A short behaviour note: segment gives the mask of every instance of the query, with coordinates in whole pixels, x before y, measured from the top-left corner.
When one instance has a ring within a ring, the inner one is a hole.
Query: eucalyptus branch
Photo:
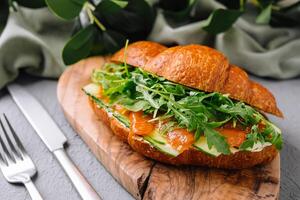
[[[89,2],[87,2],[89,1],[85,2],[83,6],[83,10],[86,11],[89,18],[91,24],[95,24],[94,23],[101,29],[99,30],[106,31],[106,27],[100,22],[94,14],[93,12],[95,11],[95,6]]]
[[[17,8],[14,0],[8,0],[8,4],[10,8],[12,8],[14,12],[17,12]]]
[[[64,63],[69,65],[89,56],[99,54],[103,55],[113,53],[123,47],[125,39],[130,39],[130,42],[146,39],[151,32],[155,22],[156,14],[157,9],[161,9],[166,21],[172,26],[178,27],[199,20],[199,17],[192,13],[203,3],[195,0],[189,0],[185,1],[179,0],[172,0],[172,4],[167,0],[159,0],[149,5],[148,0],[137,0],[133,1],[125,0],[101,0],[97,5],[89,0],[2,0],[0,8],[0,31],[6,26],[9,15],[9,7],[11,12],[19,10],[18,5],[29,8],[41,8],[47,6],[54,15],[66,20],[78,20],[78,17],[83,11],[92,27],[88,28],[85,26],[76,26],[76,32],[64,47],[63,56]],[[300,3],[296,1],[293,3],[283,3],[282,1],[244,0],[231,1],[225,0],[216,0],[224,5],[225,8],[212,10],[207,18],[202,21],[200,29],[205,30],[208,34],[215,35],[227,31],[247,10],[246,3],[251,4],[259,10],[256,20],[257,24],[270,24],[271,26],[290,27],[299,25],[300,21],[296,15],[291,15],[287,11],[295,8],[299,9]],[[179,10],[177,9],[179,4],[184,6]],[[77,50],[82,48],[82,51]],[[125,68],[126,74],[128,73]]]

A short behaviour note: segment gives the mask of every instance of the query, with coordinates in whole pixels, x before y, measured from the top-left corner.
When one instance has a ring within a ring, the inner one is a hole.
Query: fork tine
[[[3,112],[3,116],[10,130],[11,135],[15,142],[16,142],[16,146],[15,146],[18,151],[19,152],[21,156],[26,156],[26,151],[21,142],[15,131],[11,125],[5,114]]]
[[[0,167],[3,165],[7,165],[7,164],[5,157],[4,159],[2,155],[3,155],[2,151],[2,147],[1,146],[0,155]]]
[[[8,154],[7,154],[11,159],[13,162],[17,162],[18,159],[22,159],[22,158],[18,152],[17,152],[15,143],[13,143],[11,137],[11,133],[8,127],[7,126],[7,121],[2,117],[4,117],[4,113],[3,116],[0,116],[0,123],[2,130],[3,134],[2,135],[2,141],[3,146]]]
[[[3,112],[3,119],[1,120],[0,121],[2,124],[4,128],[4,132],[8,142],[10,146],[13,151],[15,156],[23,160],[25,150],[13,128],[10,123],[5,114]]]
[[[0,147],[1,145],[0,151],[1,157],[6,165],[8,165],[12,163],[13,161],[11,155],[10,155],[8,150],[7,149],[6,145],[3,140],[3,129],[1,128],[0,130],[2,130],[0,136]],[[1,125],[1,120],[0,123]],[[1,126],[2,128],[2,125]]]

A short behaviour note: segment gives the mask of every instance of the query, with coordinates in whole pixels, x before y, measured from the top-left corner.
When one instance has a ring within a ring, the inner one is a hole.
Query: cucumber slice
[[[205,153],[211,156],[216,157],[220,155],[221,155],[221,153],[217,151],[217,150],[213,145],[210,150],[207,143],[207,141],[206,137],[202,136],[198,139],[199,140],[192,145],[196,148],[196,149]]]
[[[214,157],[221,155],[221,153],[217,151],[215,147],[214,146],[210,149],[209,149],[206,138],[203,136],[201,136],[199,140],[193,144],[193,147],[200,151],[201,151],[205,153]],[[261,151],[266,147],[272,145],[271,143],[267,142],[263,144],[259,142],[258,143],[254,143],[256,144],[251,148],[246,149],[246,151],[255,152]],[[230,152],[233,154],[239,152],[240,150],[236,148],[230,147]]]
[[[117,112],[114,111],[100,99],[98,98],[97,97],[99,89],[99,86],[96,84],[95,84],[92,83],[87,85],[82,88],[85,93],[92,98],[95,103],[106,111],[109,115],[114,117],[116,119],[126,127],[128,128],[130,127],[130,123],[128,118],[122,115]]]
[[[165,138],[156,130],[148,137],[150,137],[155,141],[158,143],[163,144],[167,144],[167,142],[166,138]]]
[[[99,90],[99,86],[97,84],[91,83],[83,87],[83,90],[87,93],[91,95],[96,96],[98,94]]]
[[[144,136],[144,140],[148,141],[150,144],[163,153],[164,153],[170,156],[175,157],[179,155],[181,153],[175,149],[169,144],[168,144],[166,140],[162,135],[157,132],[159,131],[155,131],[150,135]]]
[[[113,111],[109,106],[99,99],[97,97],[99,91],[99,87],[97,84],[91,83],[83,87],[83,91],[95,101],[99,106],[103,108],[110,114],[127,127],[129,127],[130,123],[128,119],[122,115],[118,113]],[[181,153],[171,147],[171,145],[167,143],[166,139],[159,133],[155,130],[152,134],[143,138],[150,143],[153,146],[160,151],[168,155],[176,157]],[[218,152],[214,146],[210,149],[209,149],[206,138],[203,135],[198,141],[193,144],[193,147],[200,151],[201,151],[211,156],[216,157],[222,154]],[[263,144],[259,143],[256,143],[252,148],[248,148],[247,151],[254,152],[260,151],[262,150],[267,146],[273,145],[271,143],[267,142]],[[240,150],[234,148],[230,148],[231,153],[236,153],[240,151]],[[276,128],[280,131],[277,127]]]

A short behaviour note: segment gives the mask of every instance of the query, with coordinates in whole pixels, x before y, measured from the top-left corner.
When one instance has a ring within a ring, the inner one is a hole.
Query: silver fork
[[[4,113],[0,118],[0,167],[3,174],[7,181],[11,183],[23,183],[27,189],[30,195],[33,200],[42,200],[41,196],[37,189],[30,178],[36,174],[36,168],[30,157],[29,157],[20,141],[11,125],[8,120]]]

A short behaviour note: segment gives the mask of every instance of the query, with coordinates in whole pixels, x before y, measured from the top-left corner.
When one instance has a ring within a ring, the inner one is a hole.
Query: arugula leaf
[[[150,105],[156,109],[158,109],[160,107],[158,103],[157,101],[156,103],[156,99],[155,101],[153,97],[155,95],[151,94],[151,96],[148,91],[143,89],[144,88],[142,88],[138,86],[136,87],[137,91],[142,93],[145,100],[149,102]]]
[[[158,120],[160,124],[164,123],[165,118],[172,122],[168,126],[162,125],[162,134],[175,127],[180,127],[185,128],[189,131],[194,133],[194,137],[196,142],[203,134],[206,138],[210,149],[213,146],[221,153],[226,155],[230,153],[229,146],[226,139],[215,129],[232,120],[233,124],[239,123],[246,127],[251,127],[251,133],[247,134],[247,138],[240,148],[245,149],[251,147],[258,142],[262,143],[267,142],[274,144],[276,148],[280,149],[282,144],[281,132],[277,127],[267,120],[257,111],[245,103],[232,100],[226,95],[221,94],[217,92],[211,93],[207,93],[165,80],[165,79],[149,73],[141,69],[122,64],[117,64],[109,63],[105,65],[103,70],[97,70],[93,73],[92,78],[93,82],[100,84],[104,90],[104,94],[109,97],[111,106],[117,103],[134,112],[143,111],[147,114],[154,115],[152,120]],[[257,126],[261,123],[265,124],[265,128],[261,131]]]
[[[268,142],[272,143],[276,148],[280,150],[282,147],[282,143],[283,143],[280,129],[270,122],[269,121],[265,121],[266,124],[264,129],[262,131],[260,130],[259,129],[257,125],[253,125],[251,129],[251,133],[247,134],[247,138],[246,139],[240,147],[240,149],[245,150],[253,147],[255,143],[259,142],[263,143]]]
[[[225,137],[219,134],[216,130],[209,128],[205,128],[204,133],[204,134],[207,139],[207,143],[210,150],[213,145],[217,150],[218,152],[222,152],[223,154],[228,155],[230,154],[229,146],[225,139]]]
[[[170,131],[174,129],[173,128],[176,126],[176,122],[172,121],[170,121],[160,126],[159,131],[160,134],[165,135]]]
[[[283,140],[282,139],[281,134],[281,130],[276,126],[272,123],[268,121],[266,123],[266,128],[264,130],[263,135],[266,136],[266,141],[271,142],[278,150],[282,149]]]
[[[133,102],[132,101],[130,105],[127,101],[127,103],[121,100],[119,103],[120,103],[127,109],[134,112],[137,112],[148,108],[151,107],[149,103],[147,101],[143,100]]]
[[[249,148],[252,148],[256,142],[257,143],[259,141],[264,142],[260,140],[264,139],[258,134],[258,127],[257,125],[253,125],[251,129],[251,133],[249,134],[247,134],[246,139],[239,148],[242,150],[245,150]]]

